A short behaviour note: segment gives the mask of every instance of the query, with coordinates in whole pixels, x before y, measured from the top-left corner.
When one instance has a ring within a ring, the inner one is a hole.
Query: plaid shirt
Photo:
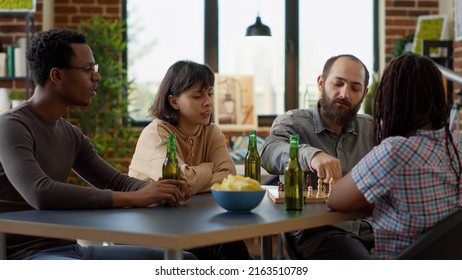
[[[462,201],[456,177],[450,164],[445,142],[444,129],[434,131],[419,130],[412,137],[390,137],[384,140],[362,159],[352,170],[352,176],[358,187],[368,201],[375,204],[372,220],[375,238],[375,248],[374,257],[382,259],[393,259],[428,229],[459,209]],[[458,170],[458,165],[456,157],[452,151],[453,166]]]

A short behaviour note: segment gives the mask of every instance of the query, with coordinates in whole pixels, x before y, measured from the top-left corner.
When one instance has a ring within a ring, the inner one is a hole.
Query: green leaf
[[[124,39],[125,25],[123,21],[106,19],[95,16],[88,20],[82,22],[78,30],[86,35],[88,43],[92,49],[96,61],[99,65],[99,72],[102,78],[97,91],[97,95],[93,99],[91,105],[86,108],[73,108],[69,114],[69,118],[78,119],[78,124],[82,130],[90,139],[101,156],[114,166],[119,165],[114,157],[127,157],[131,159],[139,132],[134,130],[127,122],[128,118],[128,114],[127,107],[129,103],[128,95],[132,82],[127,80],[126,71],[123,67],[122,62],[122,56],[126,46],[126,43]]]

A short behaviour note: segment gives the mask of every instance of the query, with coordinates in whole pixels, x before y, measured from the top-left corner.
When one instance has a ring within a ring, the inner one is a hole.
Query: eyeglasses
[[[86,73],[91,75],[92,76],[98,72],[99,65],[97,64],[93,64],[95,65],[90,65],[82,67],[78,67],[72,66],[65,67],[65,68],[72,69],[76,69],[81,70]]]

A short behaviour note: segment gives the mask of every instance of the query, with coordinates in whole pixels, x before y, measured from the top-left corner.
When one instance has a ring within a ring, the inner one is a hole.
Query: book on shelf
[[[7,69],[6,64],[6,53],[4,52],[0,52],[0,77],[6,77],[6,67]]]

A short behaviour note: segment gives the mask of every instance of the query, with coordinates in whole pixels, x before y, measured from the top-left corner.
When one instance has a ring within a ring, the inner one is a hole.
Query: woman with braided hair
[[[340,211],[351,211],[368,207],[372,209],[372,223],[375,240],[375,247],[372,252],[372,258],[392,259],[409,246],[431,227],[460,209],[462,200],[460,189],[462,168],[460,157],[461,145],[459,136],[450,133],[448,121],[449,109],[446,100],[444,87],[441,73],[430,59],[410,53],[392,60],[384,72],[376,92],[374,116],[375,147],[346,175],[336,183],[327,202],[330,208]]]

